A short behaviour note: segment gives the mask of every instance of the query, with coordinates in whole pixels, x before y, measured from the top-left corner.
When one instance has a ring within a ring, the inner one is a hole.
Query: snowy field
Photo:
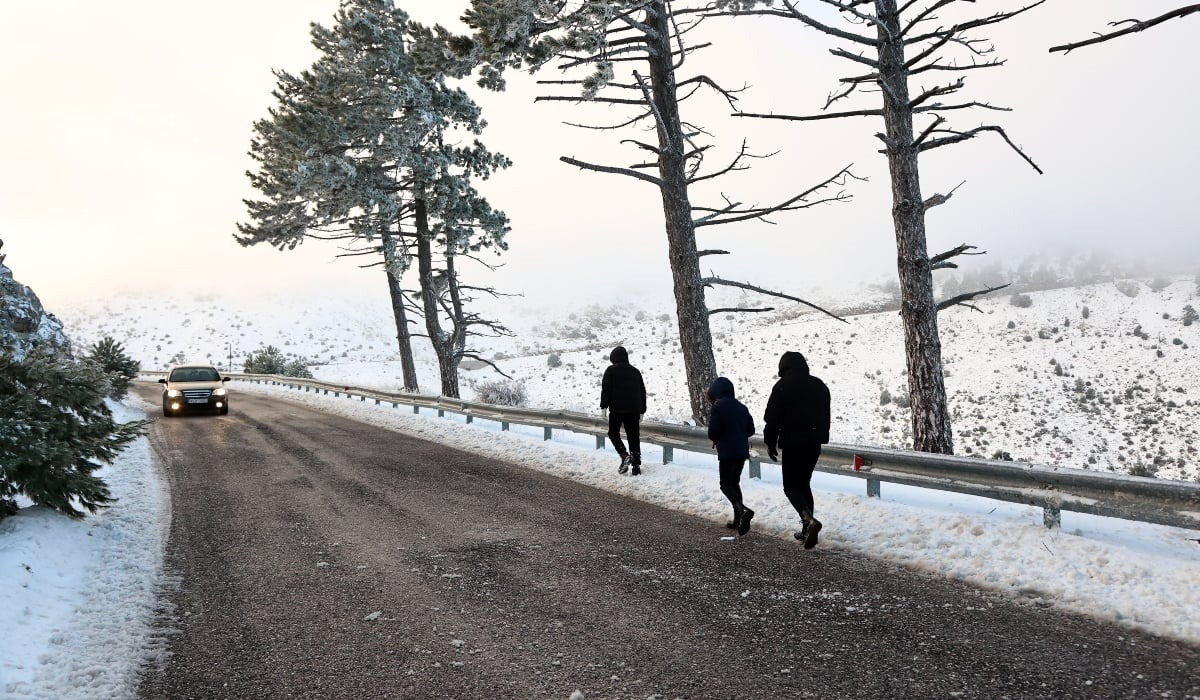
[[[1200,322],[1185,325],[1185,306],[1200,306],[1195,280],[1180,277],[1164,289],[1153,290],[1145,279],[1030,293],[1031,307],[1014,307],[1006,294],[978,302],[981,313],[958,307],[939,314],[947,388],[958,455],[1008,456],[1019,461],[1191,480],[1200,479],[1200,360]],[[226,366],[231,348],[235,370],[247,353],[269,344],[317,363],[311,369],[317,379],[393,391],[403,387],[387,298],[301,300],[295,297],[237,299],[208,296],[189,299],[119,298],[58,310],[73,340],[82,347],[110,334],[146,369],[165,369],[174,361],[206,361]],[[847,316],[848,324],[815,314],[717,314],[712,320],[718,371],[733,380],[739,396],[760,418],[783,350],[803,351],[814,373],[829,384],[833,397],[832,442],[907,448],[911,440],[901,323],[895,311]],[[612,346],[623,343],[645,377],[650,398],[647,419],[680,423],[691,419],[674,317],[668,308],[624,303],[553,309],[527,306],[515,299],[493,314],[515,331],[512,338],[480,339],[480,351],[525,385],[529,406],[596,412],[600,379]],[[436,363],[426,340],[414,340],[422,393],[438,394]],[[474,384],[500,378],[489,368],[463,371],[463,398],[472,399]],[[863,292],[815,300],[830,308],[856,308],[870,301]],[[551,368],[551,354],[562,364]]]

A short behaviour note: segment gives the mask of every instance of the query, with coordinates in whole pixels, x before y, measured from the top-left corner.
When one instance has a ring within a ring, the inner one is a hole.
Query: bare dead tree
[[[703,93],[733,107],[743,88],[725,88],[712,75],[683,73],[691,55],[709,44],[691,41],[691,33],[702,23],[707,4],[645,0],[614,0],[576,4],[475,0],[464,19],[477,33],[466,43],[466,50],[482,57],[496,70],[515,65],[536,69],[553,62],[567,78],[538,81],[547,89],[563,91],[537,97],[536,101],[599,105],[631,112],[607,123],[574,124],[585,129],[626,133],[637,130],[654,133],[650,138],[623,137],[619,143],[633,148],[639,157],[630,164],[612,165],[564,155],[561,162],[592,172],[624,176],[656,188],[661,198],[680,340],[692,414],[698,424],[706,424],[710,406],[705,392],[717,373],[705,289],[733,283],[700,273],[700,257],[728,252],[697,249],[698,228],[754,221],[769,221],[769,216],[849,199],[844,187],[853,176],[848,166],[813,187],[774,203],[761,205],[728,199],[712,206],[692,202],[692,186],[748,168],[751,160],[764,156],[752,154],[745,143],[725,162],[711,167],[705,162],[715,148],[704,127],[688,120],[680,107]],[[797,297],[742,282],[744,290],[807,304]],[[763,310],[740,307],[723,311],[756,312]],[[581,77],[568,77],[576,71],[588,71]]]
[[[1097,33],[1094,37],[1084,40],[1069,43],[1049,48],[1049,53],[1060,52],[1065,54],[1075,49],[1093,45],[1145,30],[1167,21],[1174,19],[1181,18],[1194,13],[1200,13],[1200,4],[1195,4],[1180,7],[1148,20],[1128,19],[1109,22],[1109,27],[1119,27],[1119,29],[1105,33]]]
[[[940,14],[962,10],[968,0],[811,0],[805,5],[833,7],[846,25],[833,26],[800,9],[802,0],[714,0],[713,14],[732,16],[773,16],[795,21],[837,39],[841,45],[830,53],[853,63],[856,72],[841,79],[841,87],[827,98],[825,108],[873,88],[883,100],[880,107],[831,111],[804,116],[736,112],[741,117],[803,121],[861,117],[882,118],[885,131],[876,134],[887,157],[892,188],[895,235],[915,450],[939,453],[953,453],[951,420],[947,405],[937,315],[940,309],[962,304],[997,288],[985,289],[939,303],[934,300],[932,270],[951,266],[950,260],[971,250],[965,245],[932,257],[927,251],[925,213],[948,200],[954,191],[923,198],[920,184],[919,155],[985,135],[996,135],[1039,174],[1041,170],[999,125],[987,124],[964,129],[950,125],[950,116],[967,110],[1008,111],[991,103],[957,98],[968,72],[1002,66],[1005,62],[993,56],[993,47],[972,33],[1014,18],[1042,4],[1042,0],[1011,10],[943,22]],[[952,76],[944,81],[914,88],[913,83],[928,76]],[[919,131],[915,121],[925,120]]]

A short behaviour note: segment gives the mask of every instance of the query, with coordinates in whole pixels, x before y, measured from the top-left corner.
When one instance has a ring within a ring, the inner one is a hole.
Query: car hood
[[[198,382],[168,382],[166,386],[169,389],[183,390],[188,389],[205,389],[214,390],[223,386],[223,383],[219,381],[200,381]]]

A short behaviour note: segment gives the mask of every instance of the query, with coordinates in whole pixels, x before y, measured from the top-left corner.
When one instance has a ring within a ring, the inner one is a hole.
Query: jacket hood
[[[622,346],[617,346],[611,351],[609,358],[611,363],[628,363],[629,361],[627,350]]]
[[[806,360],[801,353],[793,351],[786,351],[781,357],[779,361],[779,376],[782,377],[790,373],[794,373],[805,376],[809,375],[809,368]]]
[[[722,377],[718,377],[712,383],[708,389],[707,394],[710,399],[714,401],[727,397],[734,397],[735,393],[733,383],[728,378]]]

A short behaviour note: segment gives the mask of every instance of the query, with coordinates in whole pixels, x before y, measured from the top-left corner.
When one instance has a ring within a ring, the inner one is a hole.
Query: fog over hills
[[[978,312],[960,306],[943,311],[939,318],[956,453],[1188,480],[1200,479],[1195,453],[1200,422],[1200,322],[1196,322],[1198,285],[1192,277],[1119,279],[1085,286],[1027,292],[1024,299],[1006,291],[977,302]],[[401,387],[393,323],[386,298],[206,297],[192,298],[119,297],[55,310],[78,349],[110,334],[146,369],[164,369],[173,362],[205,361],[238,370],[246,354],[270,343],[290,356],[306,358],[318,379],[390,390]],[[712,320],[719,372],[730,378],[755,417],[760,418],[775,377],[777,358],[786,349],[805,353],[815,374],[829,383],[834,402],[833,442],[908,448],[911,442],[902,328],[886,287],[834,305],[852,314],[847,323],[795,308],[760,314],[716,314]],[[675,322],[670,308],[624,303],[552,309],[511,303],[493,313],[516,334],[511,338],[481,339],[476,347],[526,388],[528,405],[598,413],[599,381],[612,345],[623,344],[645,376],[651,398],[647,419],[685,423],[690,417]],[[436,362],[426,340],[414,340],[422,392],[437,392]],[[463,397],[471,399],[479,382],[501,379],[493,369],[463,364]]]

